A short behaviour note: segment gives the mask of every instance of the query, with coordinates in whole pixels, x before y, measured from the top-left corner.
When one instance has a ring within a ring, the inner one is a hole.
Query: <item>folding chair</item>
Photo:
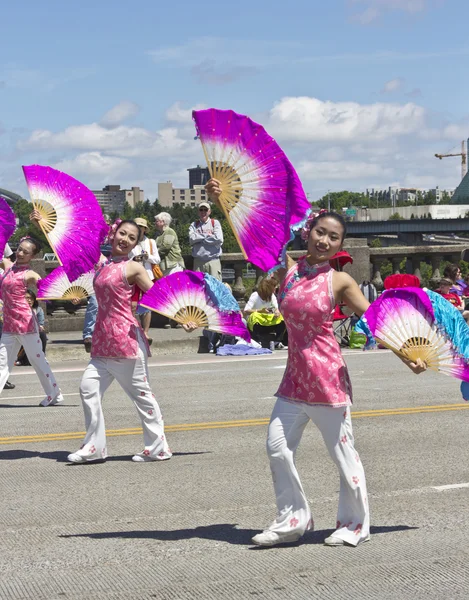
[[[353,319],[354,315],[347,315],[341,311],[346,304],[336,304],[332,317],[333,321],[333,328],[336,339],[340,346],[348,347],[349,345],[350,337],[353,325]]]

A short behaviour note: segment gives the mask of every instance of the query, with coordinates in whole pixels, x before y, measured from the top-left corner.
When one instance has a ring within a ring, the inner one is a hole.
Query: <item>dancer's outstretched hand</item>
[[[186,322],[188,323],[183,323],[182,326],[185,331],[190,333],[191,332],[197,329],[198,329],[198,325],[194,322]]]

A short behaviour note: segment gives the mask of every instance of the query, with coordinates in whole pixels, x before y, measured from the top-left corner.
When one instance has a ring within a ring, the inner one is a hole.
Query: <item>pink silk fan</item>
[[[6,200],[0,196],[0,258],[3,257],[4,252],[6,244],[15,231],[16,225],[16,219],[15,215]]]
[[[44,278],[38,281],[38,289],[37,300],[74,300],[72,299],[82,300],[88,297],[94,293],[93,284],[95,273],[94,269],[82,275],[73,281],[70,281],[62,267],[58,267]]]
[[[292,238],[292,229],[301,225],[311,208],[298,176],[289,160],[277,143],[261,126],[247,117],[230,110],[210,109],[193,111],[193,117],[211,177],[220,181],[222,190],[220,205],[237,239],[245,258],[266,272],[281,263],[284,248]]]
[[[182,324],[193,322],[202,328],[206,328],[224,334],[238,336],[250,341],[250,334],[242,320],[238,305],[232,295],[223,284],[208,274],[186,270],[166,276],[156,281],[151,289],[144,294],[140,301],[140,305],[166,316]]]
[[[64,173],[47,166],[33,165],[23,167],[26,182],[31,196],[33,207],[41,213],[42,218],[39,223],[67,276],[72,281],[93,268],[100,258],[100,245],[110,229],[103,219],[102,211],[93,193],[79,181]]]

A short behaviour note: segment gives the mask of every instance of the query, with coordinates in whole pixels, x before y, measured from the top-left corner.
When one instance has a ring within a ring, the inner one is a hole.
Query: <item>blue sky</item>
[[[389,186],[454,187],[459,183],[460,163],[458,158],[436,161],[434,152],[446,152],[469,136],[468,80],[467,75],[469,5],[461,0],[298,0],[293,2],[241,0],[234,4],[209,1],[164,3],[155,1],[121,2],[83,0],[73,3],[52,1],[12,3],[2,10],[0,85],[0,187],[26,194],[20,164],[52,164],[76,177],[95,190],[109,183],[141,186],[152,201],[156,197],[158,181],[172,180],[176,185],[187,185],[186,168],[204,162],[200,146],[195,140],[190,110],[199,106],[229,107],[260,121],[279,142],[296,167],[312,200],[331,190]]]

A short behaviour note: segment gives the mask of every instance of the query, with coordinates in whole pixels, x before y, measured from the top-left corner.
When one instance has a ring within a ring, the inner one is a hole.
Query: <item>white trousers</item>
[[[83,375],[80,387],[80,392],[85,418],[86,435],[82,446],[77,454],[88,459],[99,459],[107,457],[105,424],[102,406],[103,396],[115,378],[134,403],[142,423],[144,440],[144,454],[158,460],[163,460],[171,457],[171,452],[168,446],[164,432],[164,423],[160,409],[150,387],[148,369],[146,348],[139,337],[138,357],[133,359],[92,358]]]
[[[333,535],[354,546],[369,535],[369,512],[364,469],[355,448],[349,407],[336,408],[327,406],[314,406],[292,403],[278,399],[274,407],[268,431],[267,450],[270,461],[278,512],[278,516],[267,530],[280,533],[302,533],[314,527],[308,502],[295,465],[295,455],[305,428],[311,418],[320,431],[330,455],[339,470],[340,480],[340,491],[336,530]]]
[[[42,349],[42,343],[38,333],[22,334],[3,333],[0,340],[0,390],[2,390],[11,372],[19,350],[22,345],[30,363],[34,369],[49,400],[55,399],[59,395],[60,390]]]

